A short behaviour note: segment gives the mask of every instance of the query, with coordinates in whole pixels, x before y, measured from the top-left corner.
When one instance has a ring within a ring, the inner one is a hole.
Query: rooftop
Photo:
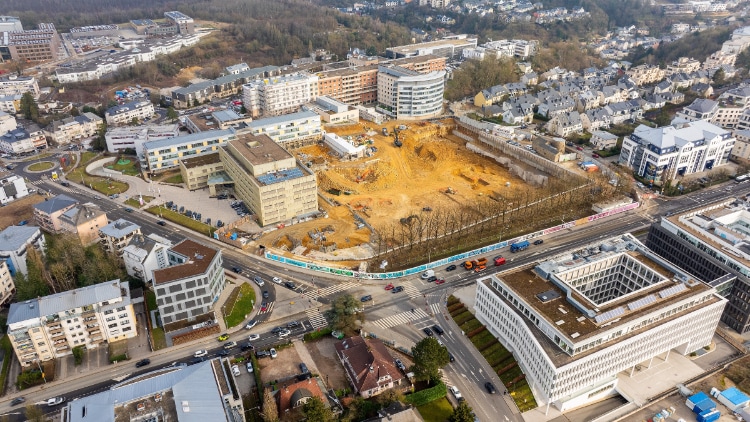
[[[103,227],[99,231],[104,235],[118,239],[140,230],[140,226],[132,222],[128,221],[124,219],[119,219],[110,223]]]
[[[211,164],[216,164],[220,162],[220,157],[218,152],[214,153],[198,156],[181,160],[182,164],[187,168],[198,167]]]
[[[290,153],[283,148],[266,135],[259,135],[257,136],[246,134],[228,143],[232,151],[237,153],[243,158],[253,165],[259,165],[288,159],[293,157]]]
[[[477,46],[477,39],[466,37],[465,38],[443,39],[433,41],[388,48],[387,50],[393,51],[402,54],[407,54],[430,48],[438,48],[442,46],[450,45],[454,47],[460,47],[468,45]]]
[[[147,101],[134,101],[112,107],[106,110],[106,115],[114,115],[125,112],[134,110],[151,105],[151,103]]]
[[[249,123],[249,127],[252,129],[256,129],[268,126],[273,126],[285,123],[292,122],[296,120],[315,119],[319,122],[321,117],[316,113],[309,111],[301,111],[293,113],[277,116],[261,119]]]
[[[696,146],[700,146],[707,140],[711,140],[718,136],[725,137],[731,136],[731,133],[702,119],[697,121],[684,123],[678,123],[668,126],[653,128],[643,125],[638,126],[630,137],[634,140],[642,141],[659,148],[663,150],[671,148],[680,148],[688,143],[692,143]]]
[[[156,270],[153,272],[154,284],[165,283],[182,279],[188,277],[205,274],[211,263],[219,252],[212,248],[203,245],[189,239],[186,239],[173,247],[169,250],[185,257],[187,261],[181,264],[177,264],[166,268]]]
[[[33,226],[25,225],[23,226],[10,226],[4,229],[0,234],[0,250],[5,251],[17,251],[27,243],[31,241],[33,236],[40,230],[39,227]]]
[[[63,194],[61,194],[34,205],[34,208],[39,211],[46,214],[51,214],[69,207],[74,205],[78,203],[78,201],[74,199]]]
[[[346,360],[350,365],[343,365],[349,376],[357,385],[358,391],[366,391],[375,388],[378,384],[378,380],[389,374],[394,383],[403,378],[402,374],[395,366],[393,359],[382,342],[377,339],[367,339],[355,335],[335,344],[336,352],[342,360]]]
[[[151,150],[204,141],[231,137],[235,134],[235,130],[231,128],[224,130],[213,130],[189,134],[154,141],[150,141],[143,144],[143,148],[146,150]]]

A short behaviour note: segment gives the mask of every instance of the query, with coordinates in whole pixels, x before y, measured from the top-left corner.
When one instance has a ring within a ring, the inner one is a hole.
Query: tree
[[[272,393],[271,393],[270,389],[265,389],[263,396],[263,400],[262,411],[261,415],[264,421],[269,422],[277,422],[279,421],[277,405]]]
[[[366,50],[366,55],[369,56],[376,56],[377,54],[377,48],[374,46],[369,46]]]
[[[89,112],[100,116],[101,117],[103,116],[99,114],[99,110],[98,110],[94,107],[84,105],[81,111],[84,113],[85,113]]]
[[[26,92],[21,96],[20,106],[20,110],[23,115],[28,119],[35,121],[39,119],[39,112],[38,105],[31,92]]]
[[[472,408],[467,404],[465,400],[459,402],[459,406],[455,408],[449,419],[449,422],[474,422],[475,419],[472,413]]]
[[[101,126],[97,131],[97,135],[91,143],[91,147],[97,151],[103,151],[107,149],[106,139],[107,125],[104,121]]]
[[[133,117],[131,120],[130,125],[135,126],[139,125],[139,119],[137,117]]]
[[[333,329],[343,331],[356,331],[359,327],[359,323],[364,322],[364,314],[357,312],[360,306],[360,302],[352,296],[348,294],[336,298],[332,306],[331,315],[332,316],[331,320]]]
[[[333,415],[330,408],[326,407],[320,398],[317,397],[313,397],[304,404],[302,410],[308,422],[328,422],[333,421]]]
[[[45,416],[43,410],[33,404],[28,404],[25,409],[25,416],[27,421],[32,422],[45,422]]]
[[[83,359],[84,353],[84,348],[82,345],[78,345],[80,346],[77,346],[72,349],[72,353],[74,357],[74,361],[76,367],[77,366],[81,364]]]
[[[438,370],[449,363],[449,354],[447,348],[441,346],[435,338],[431,337],[427,337],[417,343],[412,349],[414,365],[413,370],[417,379],[427,381],[431,383],[439,380],[440,375]]]
[[[167,110],[167,115],[166,113],[167,118],[169,118],[171,122],[175,122],[177,120],[178,116],[178,114],[173,107],[170,106]]]
[[[71,116],[79,116],[80,114],[80,112],[77,107],[72,107],[70,112]]]

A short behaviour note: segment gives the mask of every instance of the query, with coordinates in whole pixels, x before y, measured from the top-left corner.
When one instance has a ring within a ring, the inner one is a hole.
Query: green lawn
[[[41,162],[35,163],[29,166],[28,169],[30,171],[45,171],[53,168],[54,167],[54,163],[47,161],[43,161]]]
[[[154,350],[159,350],[167,347],[167,345],[163,328],[158,328],[154,327],[151,332],[152,336]]]
[[[86,163],[96,157],[95,153],[88,152],[83,154],[81,162],[82,164],[67,175],[67,179],[74,182],[83,184],[97,191],[106,195],[125,193],[130,186],[126,183],[112,180],[108,180],[104,178],[90,175],[86,173],[85,169]]]
[[[243,283],[240,288],[239,294],[236,300],[233,304],[226,304],[226,309],[229,313],[226,317],[227,328],[230,328],[238,325],[244,322],[246,315],[250,314],[253,308],[255,301],[255,293],[253,288],[249,284]]]
[[[99,154],[100,153],[87,151],[88,152],[83,152],[81,155],[81,162],[83,165],[88,164],[88,163],[99,155]]]
[[[121,172],[126,175],[135,176],[140,176],[140,170],[137,157],[120,157],[124,160],[130,161],[126,164],[118,164],[119,160],[117,158],[112,162],[105,165],[105,168],[112,169]]]
[[[145,298],[148,308],[149,311],[153,310],[157,310],[158,307],[155,294],[153,291],[143,289],[145,290],[144,294]]]
[[[214,228],[208,225],[178,213],[159,206],[153,206],[144,210],[150,213],[159,216],[164,219],[168,220],[185,227],[210,237],[213,236]]]
[[[126,204],[136,208],[140,208],[141,206],[138,197],[135,196],[130,198],[123,202]],[[151,196],[142,196],[143,202],[144,200],[144,205],[149,203],[150,202],[155,198]]]
[[[423,418],[425,422],[446,422],[453,412],[453,408],[446,396],[439,399],[422,406],[417,407],[417,409]]]
[[[164,180],[165,183],[176,184],[178,184],[183,183],[183,179],[181,174],[177,174],[177,175],[172,176]]]

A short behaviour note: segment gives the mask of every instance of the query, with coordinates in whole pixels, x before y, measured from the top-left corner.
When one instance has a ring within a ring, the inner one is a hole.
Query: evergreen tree
[[[459,406],[455,408],[449,419],[449,422],[474,422],[475,419],[473,415],[472,408],[467,404],[465,400],[459,402]]]

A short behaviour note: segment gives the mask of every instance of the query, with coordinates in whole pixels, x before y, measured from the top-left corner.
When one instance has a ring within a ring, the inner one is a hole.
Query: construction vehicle
[[[384,128],[383,126],[382,131],[383,136],[388,136],[389,132],[388,134],[388,130],[385,126]]]
[[[486,269],[487,259],[483,257],[476,260],[468,261],[464,262],[463,266],[466,270],[470,270],[475,269],[479,267],[485,267]]]
[[[394,143],[394,144],[396,147],[400,147],[403,145],[401,141],[399,139],[399,133],[398,129],[394,129],[395,138]]]
[[[530,245],[528,241],[524,240],[525,241],[518,242],[511,244],[510,249],[511,252],[513,253],[527,249]]]

